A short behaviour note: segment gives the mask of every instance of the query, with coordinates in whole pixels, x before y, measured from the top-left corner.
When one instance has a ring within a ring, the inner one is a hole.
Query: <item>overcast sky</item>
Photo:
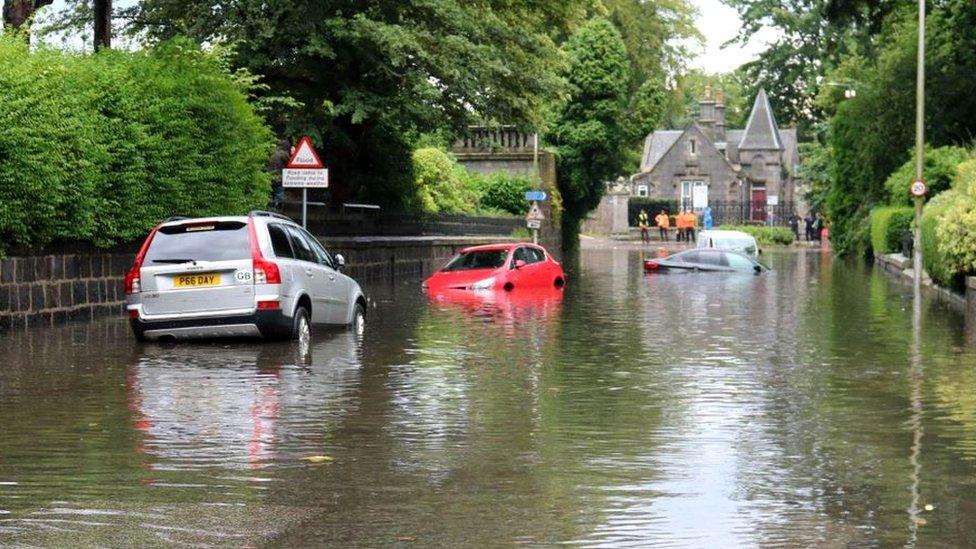
[[[743,64],[756,58],[759,53],[765,49],[765,45],[776,37],[776,32],[772,29],[763,29],[752,38],[748,44],[744,45],[735,44],[723,49],[722,44],[736,36],[741,26],[741,22],[736,11],[718,0],[691,0],[699,10],[697,25],[705,40],[705,47],[692,62],[690,66],[703,69],[710,73],[720,73],[732,70]]]

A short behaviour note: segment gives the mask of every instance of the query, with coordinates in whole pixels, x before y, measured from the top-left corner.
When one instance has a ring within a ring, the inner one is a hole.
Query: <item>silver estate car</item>
[[[246,216],[203,218],[171,218],[154,229],[146,239],[125,279],[128,315],[134,335],[139,340],[151,339],[232,336],[259,336],[268,338],[295,339],[306,345],[310,337],[310,324],[349,325],[361,333],[365,323],[366,301],[358,282],[342,273],[344,258],[340,255],[332,255],[310,234],[287,217],[267,212],[252,212]]]

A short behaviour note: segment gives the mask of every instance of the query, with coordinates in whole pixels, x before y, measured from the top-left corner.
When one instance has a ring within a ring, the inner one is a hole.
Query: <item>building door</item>
[[[681,181],[680,211],[690,210],[701,211],[707,206],[708,198],[708,184],[704,181]]]
[[[766,206],[767,196],[765,187],[757,187],[753,186],[751,190],[750,211],[750,220],[754,221],[765,222],[767,214],[766,211]]]

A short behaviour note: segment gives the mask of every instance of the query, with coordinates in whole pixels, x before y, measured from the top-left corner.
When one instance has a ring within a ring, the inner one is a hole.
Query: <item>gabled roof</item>
[[[653,132],[646,137],[644,146],[644,150],[640,167],[642,171],[648,171],[654,168],[654,167],[681,136],[685,130],[659,130]]]
[[[783,150],[784,148],[768,97],[764,89],[760,89],[755,100],[749,119],[739,144],[739,150]]]

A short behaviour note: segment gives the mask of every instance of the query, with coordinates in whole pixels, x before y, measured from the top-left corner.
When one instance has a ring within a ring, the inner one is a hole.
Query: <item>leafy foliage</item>
[[[870,215],[871,237],[871,246],[874,254],[878,255],[890,253],[900,250],[903,237],[906,231],[910,231],[914,216],[914,209],[910,207],[897,207],[883,206],[872,209]]]
[[[618,31],[606,19],[596,18],[586,23],[563,45],[569,60],[569,68],[566,76],[570,84],[570,98],[560,108],[550,136],[551,145],[555,147],[558,165],[558,184],[567,216],[577,220],[596,207],[604,192],[604,182],[619,175],[626,161],[626,132],[623,125],[625,103],[624,90],[629,77],[629,68],[626,49]]]
[[[322,153],[331,170],[333,202],[356,196],[397,210],[414,206],[411,156],[417,136],[444,130],[456,135],[471,124],[501,123],[540,128],[546,104],[565,89],[560,73],[565,65],[554,39],[569,32],[584,16],[588,2],[469,2],[461,0],[392,0],[295,2],[291,0],[143,0],[121,14],[131,24],[128,30],[154,43],[175,35],[186,35],[198,43],[228,43],[234,45],[233,65],[262,76],[268,95],[292,98],[293,104],[276,104],[267,117],[279,135],[310,134]]]
[[[163,218],[176,214],[193,216],[239,213],[268,204],[269,175],[263,169],[273,145],[271,134],[246,100],[245,92],[219,65],[217,60],[186,41],[167,42],[152,52],[132,53],[109,51],[87,56],[44,50],[30,54],[25,44],[11,37],[0,38],[0,109],[5,118],[0,137],[0,246],[40,246],[56,240],[87,240],[103,246],[140,237]]]
[[[930,276],[942,284],[959,287],[963,276],[976,273],[976,160],[969,160],[959,165],[952,190],[944,192],[932,199],[923,216],[923,239],[924,252],[935,252],[927,264],[931,264]],[[927,246],[926,237],[932,240],[932,244]]]
[[[479,196],[479,203],[481,207],[499,210],[515,215],[524,215],[528,210],[529,204],[525,199],[525,193],[532,189],[531,179],[527,176],[515,176],[500,172],[488,175],[469,173],[468,177]]]
[[[858,239],[854,237],[863,233],[856,230],[867,216],[872,204],[888,201],[890,194],[883,183],[909,159],[914,135],[915,63],[917,26],[912,10],[890,14],[879,40],[882,45],[877,54],[859,70],[861,79],[857,97],[839,104],[831,124],[830,143],[833,153],[832,186],[826,202],[832,225],[832,241],[839,252],[852,252]],[[976,5],[964,0],[948,0],[930,15],[926,65],[928,77],[926,139],[935,147],[966,144],[976,130],[976,104],[971,93],[976,67]]]
[[[757,225],[724,225],[717,228],[720,230],[734,230],[743,232],[754,237],[759,244],[764,245],[791,245],[795,240],[795,234],[789,228],[783,227],[773,227]]]
[[[421,148],[413,152],[412,159],[414,176],[421,207],[424,211],[434,213],[462,213],[471,214],[475,213],[478,203],[476,191],[468,185],[462,169],[449,154],[437,148]]]
[[[931,197],[949,188],[959,165],[973,154],[964,148],[955,146],[946,146],[937,148],[927,147],[924,155],[923,176],[928,188],[927,196]],[[912,202],[912,198],[908,188],[915,178],[915,159],[911,158],[889,176],[884,185],[888,195],[888,199],[891,204],[909,206]]]

